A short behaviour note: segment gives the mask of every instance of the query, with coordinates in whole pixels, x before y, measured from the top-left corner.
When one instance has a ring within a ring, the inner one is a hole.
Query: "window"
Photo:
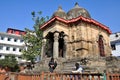
[[[115,37],[118,37],[118,34],[116,34]]]
[[[115,44],[112,44],[111,46],[112,50],[116,50],[116,48]]]
[[[13,31],[12,29],[11,33],[15,33],[14,29]]]
[[[103,40],[103,36],[101,35],[100,34],[98,42],[99,48],[100,56],[104,57],[105,56],[104,47]]]
[[[1,36],[1,40],[4,40],[4,37]]]
[[[20,42],[22,43],[23,41],[21,38]]]
[[[17,42],[17,39],[14,39],[14,42]]]
[[[13,51],[16,51],[16,48],[13,48]]]
[[[21,50],[23,49],[19,49],[19,52],[23,51]]]
[[[6,50],[10,50],[10,47],[6,47]]]
[[[3,50],[3,46],[0,46],[0,50]]]
[[[19,32],[20,35],[23,35],[25,33],[23,32]]]
[[[11,41],[11,38],[8,38],[8,41]]]

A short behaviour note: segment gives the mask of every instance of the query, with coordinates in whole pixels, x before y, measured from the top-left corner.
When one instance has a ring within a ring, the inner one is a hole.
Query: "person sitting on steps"
[[[57,62],[55,61],[54,60],[53,56],[49,62],[48,67],[49,65],[49,71],[51,72],[55,71],[54,70],[57,66]]]
[[[83,71],[82,65],[81,67],[79,64],[80,63],[75,63],[76,70],[72,71],[74,73],[82,73]]]

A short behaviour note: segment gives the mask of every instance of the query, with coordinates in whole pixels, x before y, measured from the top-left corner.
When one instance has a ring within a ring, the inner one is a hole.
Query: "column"
[[[64,57],[67,58],[67,50],[68,46],[67,48],[68,36],[66,34],[64,37]]]
[[[42,60],[45,54],[45,50],[44,50],[46,43],[46,39],[44,39],[42,40],[42,44],[41,55],[41,60]]]
[[[59,33],[57,32],[54,33],[54,37],[53,50],[53,56],[54,58],[58,58],[59,49],[58,45],[59,47],[58,39]]]

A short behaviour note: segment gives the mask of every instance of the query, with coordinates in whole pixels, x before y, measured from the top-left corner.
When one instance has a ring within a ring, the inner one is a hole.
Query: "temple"
[[[43,30],[43,34],[44,40],[43,39],[44,44],[43,45],[42,58],[44,58],[44,56],[58,58],[62,57],[63,58],[70,59],[74,58],[78,58],[83,57],[81,58],[88,57],[105,57],[110,55],[111,53],[110,43],[109,36],[111,33],[110,29],[106,26],[91,18],[91,17],[88,11],[85,9],[81,7],[79,7],[78,3],[76,3],[74,8],[69,11],[66,13],[63,11],[61,7],[59,7],[57,11],[54,13],[53,14],[52,18],[47,22],[39,28]],[[46,47],[47,45],[47,49]]]
[[[96,71],[103,71],[107,69],[109,69],[109,62],[106,61],[111,59],[109,58],[111,55],[111,49],[109,36],[111,33],[110,29],[106,26],[99,22],[91,18],[91,17],[88,11],[82,7],[81,8],[77,2],[74,7],[66,13],[65,12],[60,5],[60,7],[58,7],[58,10],[54,12],[51,19],[41,26],[40,27],[41,30],[43,30],[43,38],[44,36],[43,42],[41,54],[41,58],[42,60],[36,69],[41,71],[44,70],[48,69],[48,62],[52,56],[53,57],[57,60],[58,64],[56,71],[63,71],[68,72],[66,71],[71,71],[73,66],[74,66],[75,62],[79,62],[84,67],[86,71],[90,70],[95,72]]]

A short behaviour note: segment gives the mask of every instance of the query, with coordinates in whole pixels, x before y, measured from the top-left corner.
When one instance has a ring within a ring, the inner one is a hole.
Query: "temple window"
[[[103,40],[103,36],[101,35],[100,34],[98,42],[100,54],[100,56],[104,57],[105,56],[104,47]]]

